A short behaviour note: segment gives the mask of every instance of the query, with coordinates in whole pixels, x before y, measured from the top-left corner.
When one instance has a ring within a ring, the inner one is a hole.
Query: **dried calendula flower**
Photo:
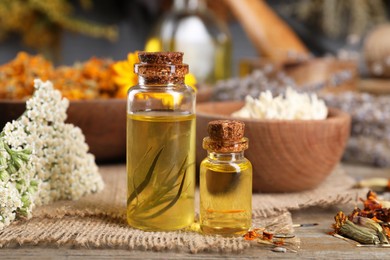
[[[257,228],[249,231],[243,236],[245,240],[251,241],[256,239],[260,237],[262,237],[262,235],[257,231],[262,230],[262,231],[265,229],[261,229]]]
[[[273,234],[269,232],[263,231],[263,236],[261,237],[265,240],[272,240],[274,235]]]
[[[76,63],[72,66],[62,66],[55,68],[51,62],[40,55],[30,55],[24,52],[20,52],[13,60],[0,66],[0,99],[11,99],[15,100],[22,99],[26,99],[32,96],[34,91],[33,82],[35,78],[40,78],[45,81],[48,80],[52,81],[57,89],[61,91],[62,96],[72,100],[80,100],[106,98],[115,98],[120,90],[118,85],[114,81],[114,76],[113,61],[105,59],[93,58],[81,63]]]
[[[265,230],[264,228],[256,228],[254,229],[249,231],[243,236],[245,240],[251,241],[256,240],[257,240],[258,243],[273,244],[274,242],[273,243],[274,234],[266,231]]]
[[[377,244],[381,243],[379,238],[374,230],[359,226],[353,223],[352,221],[348,220],[344,213],[340,211],[335,217],[335,224],[333,224],[333,228],[335,229],[335,232],[341,235],[345,236],[354,240],[362,244]]]
[[[371,191],[370,190],[367,194],[367,199],[362,201],[364,205],[364,209],[363,210],[359,210],[355,209],[353,213],[355,215],[366,217],[373,219],[374,218],[385,223],[390,222],[390,202],[388,201],[379,200],[375,192]]]

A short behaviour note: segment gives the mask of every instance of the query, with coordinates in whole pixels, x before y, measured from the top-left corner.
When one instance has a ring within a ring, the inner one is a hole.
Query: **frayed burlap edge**
[[[86,216],[82,217],[77,215],[69,216],[64,216],[60,217],[48,218],[33,218],[28,221],[23,221],[15,222],[9,227],[0,232],[0,247],[7,247],[39,245],[50,246],[80,248],[105,248],[135,250],[172,251],[181,251],[193,253],[204,252],[239,253],[253,245],[242,237],[231,237],[205,236],[193,231],[155,232],[145,232],[135,229],[129,227],[124,219],[113,218],[109,216]],[[275,217],[256,219],[255,224],[267,228],[270,232],[283,233],[289,233],[293,232],[292,227],[291,216],[289,212],[285,212]],[[294,239],[295,247],[299,246],[299,240]]]
[[[181,251],[194,253],[211,251],[216,252],[240,252],[256,244],[246,241],[241,237],[228,238],[212,236],[205,236],[193,231],[159,232],[145,232],[131,228],[126,224],[125,199],[126,193],[125,166],[108,166],[100,168],[107,187],[99,194],[89,195],[76,202],[68,201],[62,201],[35,209],[31,220],[15,222],[10,226],[0,231],[0,247],[9,247],[25,245],[65,246],[79,248],[113,248],[133,250],[175,251]],[[253,194],[253,227],[266,227],[269,231],[279,233],[293,233],[291,214],[286,210],[298,209],[313,206],[326,206],[351,202],[358,196],[359,190],[350,190],[353,180],[345,174],[339,166],[324,183],[314,190],[290,194]],[[295,248],[299,247],[299,239],[295,239],[291,242]]]

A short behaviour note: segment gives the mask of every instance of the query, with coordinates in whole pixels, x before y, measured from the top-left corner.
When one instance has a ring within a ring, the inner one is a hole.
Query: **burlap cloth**
[[[227,238],[212,236],[205,236],[193,231],[161,232],[145,232],[130,228],[126,223],[125,203],[126,199],[126,178],[124,166],[103,166],[100,171],[107,186],[101,193],[87,196],[76,202],[68,201],[62,201],[35,209],[32,219],[14,222],[8,227],[0,231],[0,247],[8,247],[24,245],[65,246],[74,247],[135,249],[144,250],[153,250],[157,251],[166,250],[184,251],[194,253],[203,251],[238,252],[256,244],[245,241],[242,237]],[[327,179],[322,185],[315,190],[291,194],[253,194],[253,222],[255,227],[266,227],[269,231],[279,233],[293,233],[291,214],[287,210],[298,209],[313,206],[326,206],[334,204],[346,203],[356,199],[358,190],[350,190],[353,181],[339,166]],[[299,245],[299,239],[295,239],[292,243],[296,249]]]

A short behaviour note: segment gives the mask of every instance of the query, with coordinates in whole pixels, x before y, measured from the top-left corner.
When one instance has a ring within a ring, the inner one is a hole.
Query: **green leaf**
[[[168,196],[168,195],[170,191],[175,189],[175,188],[179,187],[179,183],[172,186],[167,189],[160,189],[163,191],[154,194],[142,202],[139,206],[138,211],[144,212],[149,210],[153,208],[156,208],[172,200],[175,196],[176,195]]]
[[[171,176],[171,178],[166,181],[166,185],[170,191],[169,187],[172,187],[173,185],[180,176],[182,173],[184,169],[185,165],[187,161],[188,156],[187,155],[183,162],[176,176],[175,175]]]
[[[161,148],[154,159],[145,177],[145,178],[136,188],[130,195],[128,198],[127,203],[130,204],[137,196],[139,194],[144,190],[150,181],[154,170],[156,166],[158,160],[164,148]]]
[[[149,219],[154,218],[162,214],[168,210],[170,208],[177,202],[181,195],[183,188],[185,180],[187,170],[185,170],[179,189],[176,195],[172,201],[166,206],[157,212],[147,217],[145,217],[145,219]]]

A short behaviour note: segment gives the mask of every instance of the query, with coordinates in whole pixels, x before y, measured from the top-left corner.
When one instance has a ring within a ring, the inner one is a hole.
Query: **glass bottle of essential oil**
[[[192,224],[194,220],[195,159],[195,93],[192,88],[184,84],[184,78],[188,71],[188,65],[182,63],[183,53],[179,52],[139,52],[140,63],[135,65],[134,70],[138,74],[139,84],[129,89],[127,105],[127,174],[128,180],[127,219],[130,226],[144,230],[155,231],[165,231],[181,229]]]
[[[151,36],[149,37],[145,46],[145,50],[160,51],[181,51],[185,53],[184,61],[191,66],[191,71],[195,76],[198,82],[202,84],[213,84],[219,80],[231,77],[232,57],[232,43],[230,33],[228,27],[225,22],[221,19],[208,8],[205,0],[174,0],[172,8],[156,25]]]
[[[251,226],[252,208],[252,166],[249,160],[244,157],[244,152],[248,147],[248,139],[244,137],[244,123],[240,121],[230,120],[218,120],[208,123],[208,129],[209,137],[204,138],[203,143],[203,148],[207,150],[208,154],[207,158],[203,160],[200,166],[200,225],[202,232],[206,234],[233,235],[240,235],[246,233]]]

